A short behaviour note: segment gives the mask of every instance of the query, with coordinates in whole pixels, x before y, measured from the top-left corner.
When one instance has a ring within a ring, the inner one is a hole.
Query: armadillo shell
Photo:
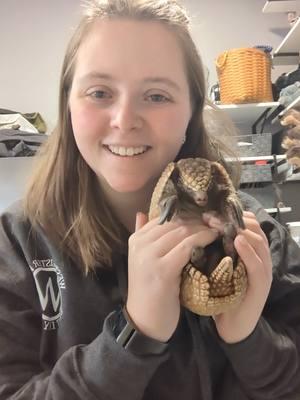
[[[245,296],[247,288],[247,276],[245,267],[242,261],[238,258],[237,266],[233,270],[232,258],[226,255],[219,263],[210,276],[204,275],[190,263],[183,269],[180,292],[180,299],[182,305],[191,311],[199,315],[210,316],[226,312],[236,307],[241,303]]]
[[[151,200],[149,212],[149,220],[151,220],[159,216],[160,212],[159,207],[157,206],[162,196],[165,187],[175,167],[175,163],[171,161],[167,166],[161,175],[154,189]]]

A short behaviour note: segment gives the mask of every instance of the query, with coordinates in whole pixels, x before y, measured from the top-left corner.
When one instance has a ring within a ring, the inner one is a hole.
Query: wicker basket
[[[253,48],[239,48],[226,51],[219,55],[216,61],[216,64],[220,87],[221,104],[234,104],[245,103],[266,102],[273,101],[271,78],[271,63],[270,56],[263,51]]]

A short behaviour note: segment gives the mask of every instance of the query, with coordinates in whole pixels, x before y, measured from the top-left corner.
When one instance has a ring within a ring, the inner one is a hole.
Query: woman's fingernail
[[[207,221],[211,218],[211,215],[208,213],[204,212],[202,215],[202,218]]]
[[[244,245],[247,243],[245,238],[243,237],[245,236],[239,235],[236,237],[236,241],[237,240],[239,244]]]

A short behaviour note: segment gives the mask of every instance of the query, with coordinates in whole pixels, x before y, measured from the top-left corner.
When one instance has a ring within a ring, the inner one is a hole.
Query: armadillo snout
[[[207,205],[208,200],[208,196],[207,193],[201,191],[197,191],[194,195],[194,199],[197,205],[202,207]]]

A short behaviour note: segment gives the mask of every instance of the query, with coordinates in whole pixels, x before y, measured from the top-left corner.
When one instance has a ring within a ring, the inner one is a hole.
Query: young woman
[[[211,318],[198,316],[180,307],[179,290],[181,271],[190,258],[193,246],[205,246],[214,241],[222,229],[222,221],[209,214],[204,223],[199,220],[175,220],[158,226],[157,219],[147,221],[151,194],[159,176],[169,162],[180,158],[200,156],[211,160],[220,159],[220,151],[212,145],[203,122],[203,110],[206,92],[201,61],[189,33],[187,14],[175,0],[94,0],[87,3],[85,14],[67,49],[61,78],[58,126],[45,146],[26,198],[1,216],[0,241],[0,399],[86,400],[107,399],[218,399],[295,399],[300,393],[300,319],[298,306],[300,293],[300,250],[280,224],[268,216],[254,199],[240,194],[245,209],[244,220],[246,227],[235,239],[235,246],[247,269],[249,285],[245,299],[235,310]]]

